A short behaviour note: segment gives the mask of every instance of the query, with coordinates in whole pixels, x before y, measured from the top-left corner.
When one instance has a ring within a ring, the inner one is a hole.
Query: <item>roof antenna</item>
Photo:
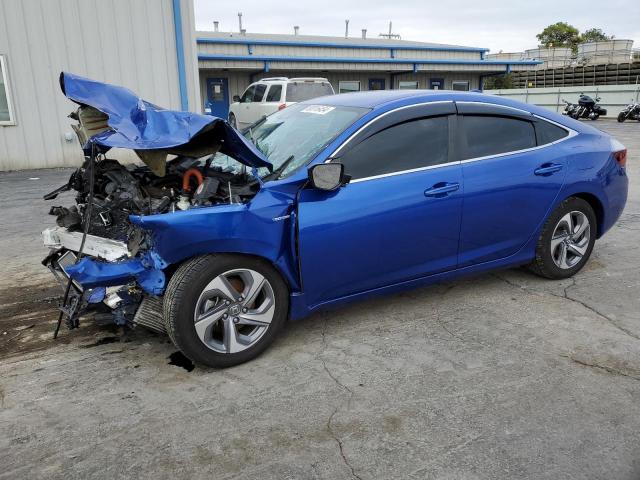
[[[299,28],[301,27],[297,26],[292,27],[294,28],[294,35],[296,35],[296,37],[299,33]]]
[[[238,12],[238,16],[239,26],[239,31],[241,34],[243,30],[242,23],[242,13],[240,12]]]
[[[389,24],[389,28],[388,33],[385,34],[380,32],[379,37],[381,37],[389,39],[401,39],[401,35],[392,33],[392,23],[390,20]]]
[[[348,38],[349,30],[349,21],[347,18],[345,21],[345,38]]]

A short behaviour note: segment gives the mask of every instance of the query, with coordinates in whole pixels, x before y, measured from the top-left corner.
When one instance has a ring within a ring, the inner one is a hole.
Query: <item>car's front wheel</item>
[[[230,113],[228,118],[228,122],[233,128],[237,129],[237,121],[235,115],[232,113]]]
[[[555,209],[547,220],[540,234],[536,249],[536,257],[530,268],[538,275],[552,279],[561,279],[571,277],[585,265],[593,249],[597,232],[596,216],[590,204],[581,198],[571,197],[566,199]]]
[[[164,316],[167,330],[174,344],[188,357],[196,363],[214,367],[228,367],[245,362],[257,356],[272,342],[287,320],[289,295],[287,287],[277,271],[267,262],[260,259],[238,255],[207,255],[192,259],[179,267],[168,284],[164,300]]]

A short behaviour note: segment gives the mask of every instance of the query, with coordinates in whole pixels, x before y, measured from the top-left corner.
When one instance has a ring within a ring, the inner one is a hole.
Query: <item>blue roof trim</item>
[[[198,54],[198,60],[226,61],[224,60],[237,61],[296,62],[349,63],[399,64],[454,64],[477,65],[500,65],[504,66],[515,65],[535,65],[543,63],[542,61],[527,60],[515,61],[491,60],[474,60],[462,59],[458,60],[442,59],[410,59],[388,58],[362,58],[340,57],[300,57],[278,56],[266,56],[256,55],[246,56],[230,55],[208,54]]]
[[[401,45],[348,44],[327,42],[308,42],[286,41],[250,39],[224,38],[207,38],[201,37],[196,39],[198,44],[223,44],[246,45],[288,46],[309,47],[341,48],[380,49],[406,50],[421,51],[439,51],[462,52],[487,52],[490,50],[486,48],[455,46],[450,47],[446,46],[437,47],[433,46]]]
[[[185,111],[189,110],[187,86],[186,81],[186,74],[182,24],[182,17],[181,13],[180,0],[173,0],[173,14],[175,38],[177,57],[178,76],[180,97],[181,110]]]

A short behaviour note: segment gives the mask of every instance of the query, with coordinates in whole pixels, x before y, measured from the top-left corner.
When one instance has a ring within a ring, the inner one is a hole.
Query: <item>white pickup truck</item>
[[[262,118],[295,103],[317,97],[335,94],[333,88],[326,78],[312,77],[293,78],[279,77],[262,79],[250,85],[241,96],[235,95],[230,106],[229,123],[237,129],[241,129],[256,122]]]

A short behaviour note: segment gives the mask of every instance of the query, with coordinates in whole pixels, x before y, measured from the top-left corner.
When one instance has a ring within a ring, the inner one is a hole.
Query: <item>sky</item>
[[[569,22],[581,31],[594,27],[618,38],[634,40],[634,48],[640,48],[640,0],[584,0],[580,1],[546,0],[482,0],[430,1],[424,0],[360,1],[338,0],[293,1],[273,0],[195,0],[196,30],[213,30],[213,20],[220,21],[220,31],[238,31],[238,12],[243,12],[243,27],[250,33],[293,33],[293,25],[300,25],[300,34],[343,36],[345,29],[344,19],[349,19],[349,35],[361,37],[361,29],[366,28],[368,37],[377,37],[379,33],[387,33],[389,21],[393,21],[393,32],[400,34],[403,40],[410,40],[488,48],[493,52],[512,52],[537,47],[536,35],[546,26],[559,21]]]

